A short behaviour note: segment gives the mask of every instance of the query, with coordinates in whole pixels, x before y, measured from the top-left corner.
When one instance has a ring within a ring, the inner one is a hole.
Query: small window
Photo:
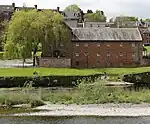
[[[120,54],[121,58],[123,55],[123,53],[121,51]]]
[[[84,46],[87,47],[88,47],[88,43],[85,43]]]
[[[100,65],[100,61],[97,61],[97,65]]]
[[[100,43],[99,44],[98,42],[97,47],[100,47]]]
[[[123,43],[120,43],[120,47],[123,47]]]
[[[76,66],[79,66],[79,61],[76,61]]]
[[[76,43],[76,47],[79,47],[79,43]]]
[[[60,43],[60,46],[63,47],[65,45],[62,43]]]
[[[97,26],[100,27],[100,25]]]
[[[110,56],[110,52],[108,50],[107,52],[107,56]]]
[[[77,58],[79,56],[79,52],[76,52],[75,56],[76,54]]]
[[[100,57],[100,53],[97,53],[97,57]]]
[[[132,53],[132,57],[135,57],[135,53]]]
[[[90,24],[90,27],[92,27],[92,24]]]
[[[107,44],[107,47],[110,47],[110,44]]]
[[[88,56],[88,52],[85,52],[84,55],[87,56]]]
[[[10,9],[10,7],[7,7],[7,9]]]
[[[132,43],[132,47],[135,47],[135,43]]]

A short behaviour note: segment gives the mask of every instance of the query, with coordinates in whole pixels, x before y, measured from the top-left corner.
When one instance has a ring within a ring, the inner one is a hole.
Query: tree
[[[5,21],[0,22],[0,51],[2,51],[4,43],[6,37],[5,37],[7,32],[8,22],[9,21],[3,20]]]
[[[85,14],[84,19],[85,17],[86,21],[99,22],[106,22],[106,18],[103,11],[98,10],[97,9],[95,13],[89,13]]]
[[[81,10],[79,6],[75,4],[74,4],[67,6],[64,10],[64,12],[79,12]]]
[[[87,10],[87,13],[93,13],[93,11],[91,10]]]
[[[150,19],[148,18],[142,21],[146,22],[150,22]]]
[[[126,27],[126,23],[128,23],[134,21],[138,21],[138,18],[137,17],[127,16],[120,16],[116,17],[115,21],[114,21],[117,26],[122,27]]]
[[[12,59],[15,58],[21,58],[25,59],[32,56],[31,55],[32,51],[34,52],[34,57],[33,62],[35,62],[35,58],[39,43],[40,44],[42,44],[42,50],[44,56],[48,55],[50,47],[50,46],[54,48],[54,49],[58,46],[56,45],[58,42],[58,33],[60,38],[63,42],[63,39],[67,38],[67,29],[64,25],[62,16],[58,13],[54,13],[51,11],[47,10],[38,12],[37,10],[23,10],[21,11],[15,12],[13,16],[11,21],[9,23],[8,29],[7,38],[5,46],[5,56]],[[9,49],[13,47],[14,50],[12,51]],[[13,53],[16,52],[18,53]]]

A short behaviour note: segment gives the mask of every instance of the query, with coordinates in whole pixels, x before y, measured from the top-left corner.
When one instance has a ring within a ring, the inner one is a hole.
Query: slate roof
[[[14,9],[15,8],[11,5],[0,5],[0,11],[7,11],[12,12]]]
[[[61,14],[63,14],[65,19],[79,19],[81,15],[80,16],[80,12],[64,12]]]
[[[76,41],[142,41],[142,38],[140,33],[138,29],[136,28],[73,28],[72,30],[72,34],[73,33],[75,37],[71,40]]]

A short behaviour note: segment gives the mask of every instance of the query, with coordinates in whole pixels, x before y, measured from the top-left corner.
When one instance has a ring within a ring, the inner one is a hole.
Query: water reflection
[[[145,90],[143,89],[148,90],[150,90],[150,84],[136,84],[131,86],[125,87],[124,88],[125,90],[136,91]]]
[[[125,117],[103,117],[105,118],[97,117],[52,117],[54,118],[50,117],[39,117],[21,118],[3,117],[4,118],[0,118],[0,124],[150,124],[150,117],[137,117],[133,118]]]

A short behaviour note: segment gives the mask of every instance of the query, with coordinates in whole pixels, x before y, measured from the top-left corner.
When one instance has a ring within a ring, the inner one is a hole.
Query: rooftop
[[[75,38],[71,40],[75,41],[142,41],[142,38],[140,33],[138,29],[136,28],[73,28],[72,31],[75,37]]]

